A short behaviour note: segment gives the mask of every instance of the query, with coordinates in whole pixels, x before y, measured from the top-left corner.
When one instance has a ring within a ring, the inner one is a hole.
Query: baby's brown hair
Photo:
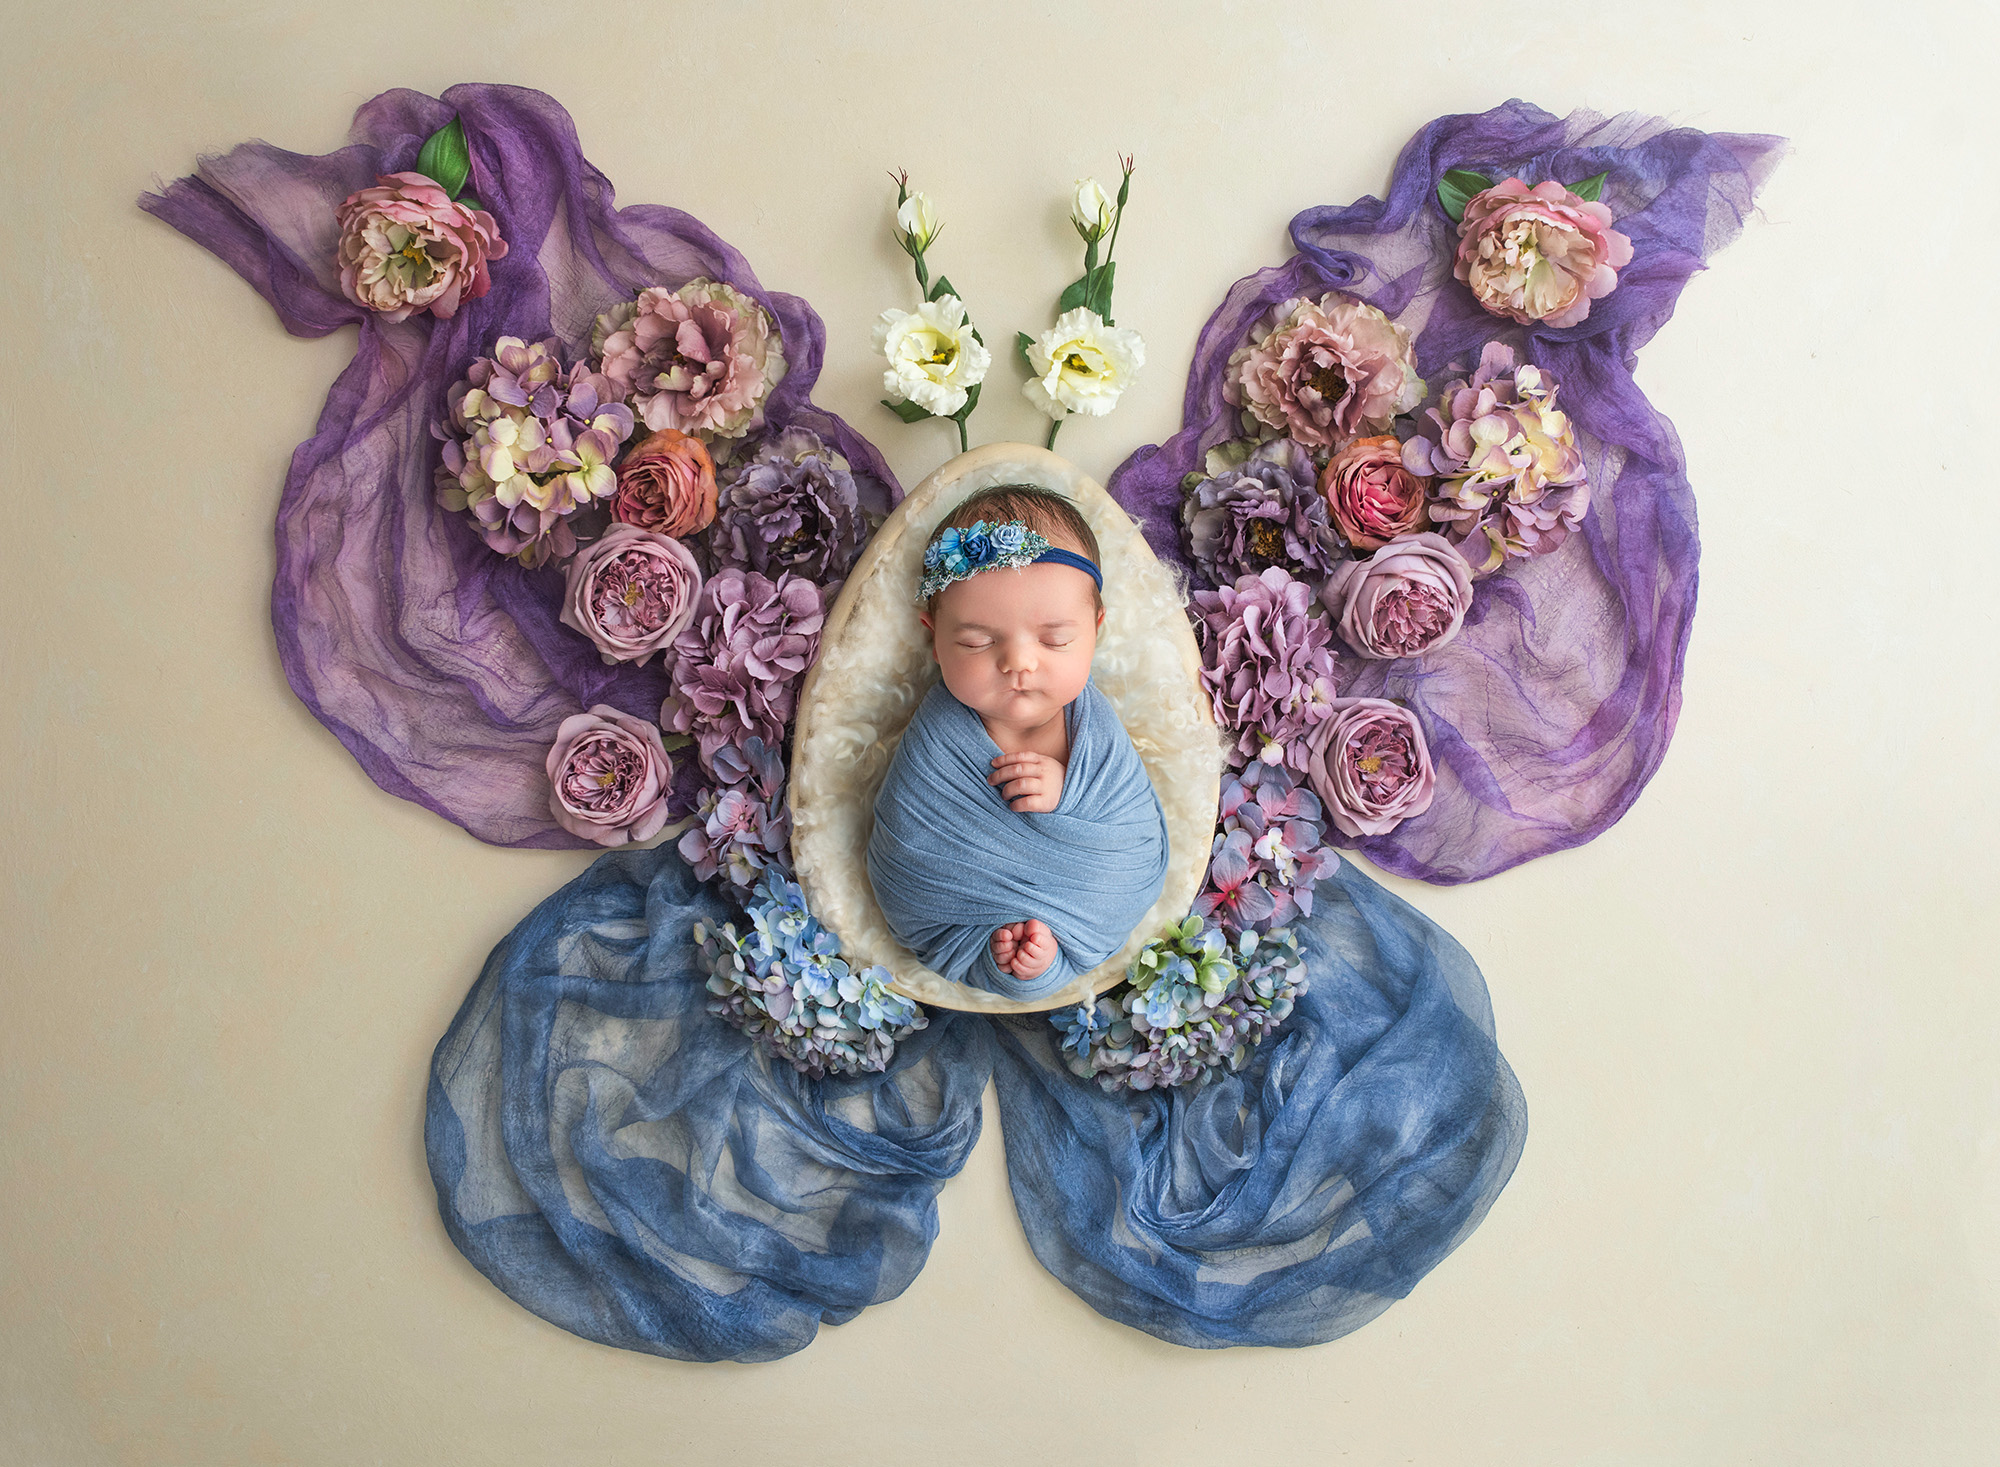
[[[955,507],[934,529],[932,539],[948,528],[964,529],[983,519],[990,524],[1017,521],[1049,540],[1052,545],[1080,553],[1101,567],[1102,557],[1099,544],[1087,521],[1070,501],[1060,493],[1035,486],[1017,484],[996,486],[972,495]],[[1095,609],[1104,610],[1101,592],[1093,585]]]

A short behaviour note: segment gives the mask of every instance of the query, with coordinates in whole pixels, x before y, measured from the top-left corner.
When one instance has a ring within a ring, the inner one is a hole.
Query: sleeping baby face
[[[1024,732],[1044,725],[1080,695],[1087,681],[1103,617],[1091,578],[1083,570],[1053,562],[981,572],[945,587],[924,617],[947,690],[989,723]]]

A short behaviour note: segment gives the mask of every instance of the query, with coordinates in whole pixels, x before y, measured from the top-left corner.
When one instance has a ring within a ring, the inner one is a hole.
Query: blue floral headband
[[[1051,562],[1073,566],[1087,573],[1101,592],[1103,584],[1101,569],[1088,558],[1051,544],[1046,538],[1017,520],[988,525],[982,518],[966,528],[947,528],[927,547],[924,559],[925,572],[916,599],[923,603],[951,584],[990,569],[1017,568],[1034,563]]]

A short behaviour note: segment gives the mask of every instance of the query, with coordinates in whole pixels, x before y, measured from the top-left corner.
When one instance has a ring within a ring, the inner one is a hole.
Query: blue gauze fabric
[[[491,1280],[524,1307],[567,1330],[605,1344],[693,1361],[778,1359],[810,1343],[821,1321],[838,1324],[904,1291],[923,1265],[938,1229],[935,1194],[963,1165],[980,1133],[981,1095],[991,1067],[989,1028],[975,1018],[936,1011],[882,1075],[810,1082],[709,1013],[691,926],[734,916],[669,847],[607,854],[543,903],[498,946],[435,1053],[427,1100],[426,1145],[443,1220],[456,1246]]]
[[[1037,1258],[1099,1313],[1182,1346],[1315,1345],[1356,1329],[1403,1296],[1477,1226],[1511,1175],[1526,1136],[1522,1092],[1496,1046],[1486,988],[1472,959],[1441,928],[1346,864],[1315,890],[1313,914],[1294,922],[1311,985],[1285,1026],[1262,1045],[1244,1071],[1199,1087],[1112,1095],[1064,1068],[1054,1027],[1039,1016],[997,1022],[996,1080],[1014,1203]]]
[[[876,899],[892,930],[928,967],[953,980],[1022,1000],[1053,992],[1116,953],[1160,894],[1169,860],[1164,813],[1142,762],[1108,700],[1090,683],[1068,709],[1070,753],[1058,808],[1050,813],[1016,813],[988,781],[998,749],[977,715],[939,684],[921,702],[896,750],[877,798],[867,866]],[[1031,917],[1044,921],[1057,937],[1059,955],[1046,971],[1033,980],[1019,981],[993,963],[988,942],[995,927]]]

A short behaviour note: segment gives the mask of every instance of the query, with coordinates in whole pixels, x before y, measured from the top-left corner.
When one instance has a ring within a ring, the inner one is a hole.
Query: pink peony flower
[[[711,524],[717,509],[717,485],[711,456],[701,441],[670,427],[656,432],[634,446],[619,467],[611,514],[616,520],[664,535],[686,538]]]
[[[1230,357],[1224,386],[1225,398],[1258,423],[1310,447],[1332,447],[1358,434],[1385,431],[1395,416],[1413,409],[1425,396],[1424,382],[1416,374],[1410,334],[1380,311],[1345,293],[1331,292],[1316,304],[1303,298],[1289,299],[1276,308],[1271,321]]]
[[[702,765],[713,774],[718,750],[756,735],[771,749],[779,748],[794,710],[798,681],[817,656],[826,608],[836,591],[787,572],[772,580],[756,572],[730,567],[718,571],[702,589],[693,619],[675,640],[671,691],[662,708],[662,724],[695,737]]]
[[[1333,456],[1319,475],[1318,486],[1334,523],[1354,547],[1372,550],[1395,538],[1427,527],[1426,480],[1404,468],[1401,443],[1392,435],[1373,435],[1353,440]]]
[[[615,523],[568,567],[566,592],[560,616],[561,622],[591,639],[607,664],[632,661],[643,667],[655,653],[670,644],[691,621],[703,579],[692,553],[676,539],[623,523]]]
[[[1557,407],[1557,382],[1533,364],[1517,367],[1511,347],[1490,341],[1472,378],[1452,382],[1425,415],[1432,425],[1403,444],[1405,466],[1414,473],[1432,475],[1430,514],[1434,526],[1464,555],[1478,577],[1497,571],[1508,559],[1543,555],[1558,549],[1583,521],[1589,505],[1587,469],[1568,418]]]
[[[505,257],[508,248],[491,213],[454,202],[438,184],[421,173],[405,172],[378,177],[377,184],[349,195],[336,211],[341,288],[349,299],[395,323],[425,309],[441,319],[453,317],[462,301],[483,297],[491,287],[487,262]]]
[[[1195,594],[1192,603],[1203,660],[1202,680],[1212,693],[1218,722],[1237,732],[1237,754],[1305,771],[1309,737],[1335,706],[1334,659],[1327,619],[1313,615],[1313,589],[1277,566],[1256,576],[1242,575],[1233,586]]]
[[[672,768],[656,726],[604,704],[563,720],[545,764],[551,787],[550,808],[557,821],[571,833],[606,847],[650,839],[666,826]]]
[[[602,371],[629,393],[640,416],[653,431],[671,428],[706,438],[738,438],[764,423],[763,403],[788,370],[782,344],[771,318],[755,300],[721,283],[699,278],[675,291],[648,287],[633,301],[599,317],[595,337],[601,343]]]
[[[1530,189],[1521,179],[1510,177],[1470,199],[1461,221],[1454,271],[1488,313],[1524,324],[1542,322],[1553,327],[1572,326],[1586,319],[1592,301],[1608,295],[1617,285],[1617,270],[1631,262],[1633,251],[1629,237],[1609,227],[1614,216],[1604,204],[1584,201],[1557,182],[1547,180]]]
[[[1440,535],[1425,533],[1399,539],[1378,549],[1368,561],[1347,561],[1328,579],[1321,593],[1323,604],[1337,617],[1341,637],[1362,656],[1373,659],[1413,658],[1449,642],[1459,632],[1473,596],[1473,579],[1464,558]]]
[[[1332,716],[1319,726],[1313,739],[1307,775],[1337,829],[1351,837],[1383,834],[1429,808],[1434,792],[1435,772],[1422,730],[1410,711],[1391,701],[1369,698],[1343,698],[1335,701]]]

